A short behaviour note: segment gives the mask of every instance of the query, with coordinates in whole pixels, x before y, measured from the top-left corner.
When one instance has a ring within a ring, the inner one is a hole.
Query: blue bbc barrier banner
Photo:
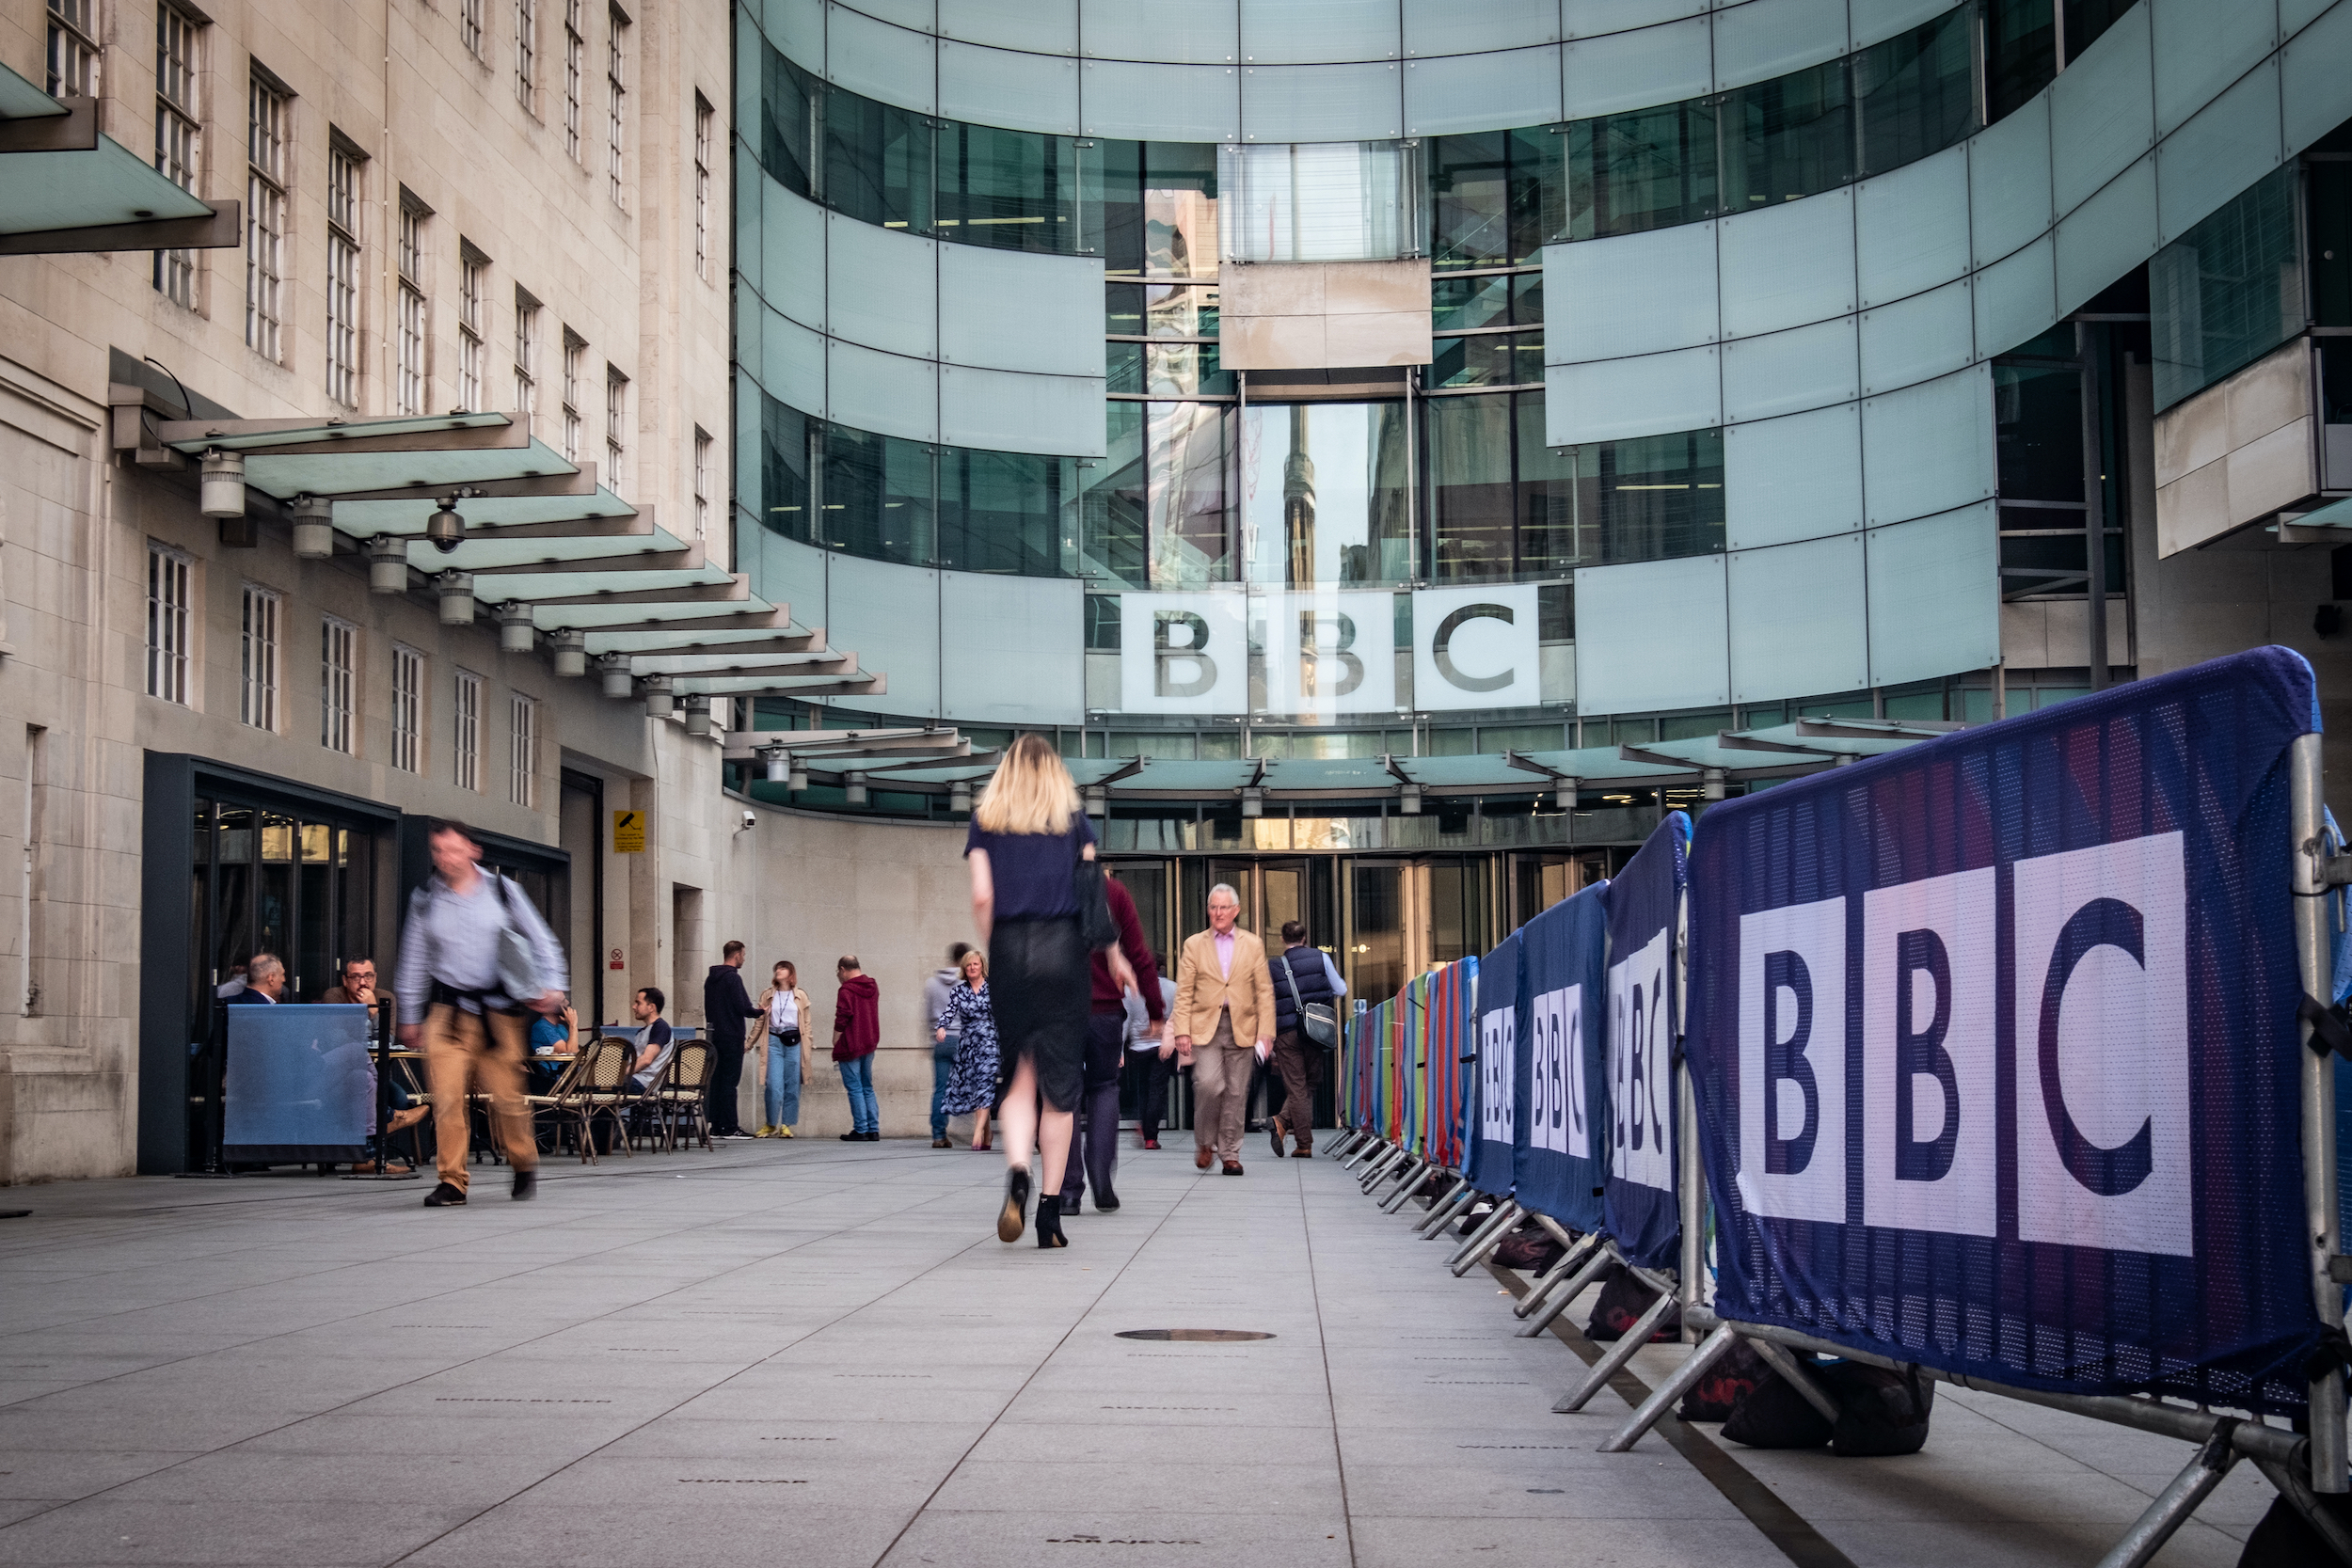
[[[1610,1164],[1603,1185],[1605,1227],[1623,1253],[1637,1265],[1662,1269],[1678,1263],[1679,1216],[1676,1190],[1674,1043],[1680,1034],[1676,976],[1679,904],[1687,880],[1691,821],[1685,813],[1672,812],[1607,888],[1608,1094],[1610,1108]]]
[[[1727,1318],[1796,1327],[1857,1348],[2015,1386],[2088,1394],[2153,1391],[2204,1403],[2288,1412],[2306,1403],[2305,1364],[2321,1339],[2310,1292],[2298,1121],[2297,974],[2290,877],[2288,748],[2318,725],[2311,668],[2295,653],[2272,647],[2221,659],[1724,802],[1707,812],[1693,851],[1689,1040],[1708,1172],[1720,1220],[1718,1304]]]
[[[1517,1050],[1521,933],[1515,933],[1481,959],[1478,966],[1477,1018],[1472,1097],[1474,1115],[1468,1178],[1477,1191],[1496,1195],[1509,1194],[1513,1187],[1517,1145],[1525,1139],[1523,1075]]]
[[[1519,1083],[1526,1085],[1526,1135],[1516,1150],[1516,1196],[1521,1204],[1581,1232],[1597,1230],[1603,1223],[1601,1195],[1609,1148],[1605,1018],[1606,881],[1551,906],[1521,927],[1519,1004]]]

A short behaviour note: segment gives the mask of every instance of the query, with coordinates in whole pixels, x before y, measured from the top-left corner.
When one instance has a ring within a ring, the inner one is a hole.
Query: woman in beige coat
[[[812,1017],[809,995],[797,985],[797,970],[791,962],[781,960],[774,965],[771,985],[756,1002],[765,1016],[768,1034],[764,1092],[765,1119],[755,1136],[791,1138],[799,1117],[803,1057],[802,1040]]]

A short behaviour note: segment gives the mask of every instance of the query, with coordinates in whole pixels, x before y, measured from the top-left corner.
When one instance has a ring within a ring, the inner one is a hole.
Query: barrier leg
[[[1539,1227],[1563,1247],[1563,1257],[1533,1276],[1540,1280],[1551,1275],[1575,1256],[1582,1242],[1548,1215],[1536,1212],[1534,1217]]]
[[[1605,1251],[1605,1244],[1597,1234],[1571,1247],[1535,1289],[1530,1291],[1514,1304],[1514,1314],[1522,1319],[1536,1315],[1565,1282],[1575,1282],[1592,1271],[1592,1258]],[[1581,1283],[1574,1283],[1572,1291],[1583,1288]],[[1550,1319],[1548,1315],[1544,1321],[1548,1324]]]
[[[2296,1026],[2300,1042],[2300,1121],[2309,1254],[2308,1266],[2316,1314],[2323,1327],[2335,1330],[2344,1323],[2342,1288],[2330,1272],[2343,1246],[2338,1211],[2333,1057],[2312,1053],[2312,1026],[2305,1021]],[[2324,798],[2320,735],[2297,736],[2290,751],[2290,825],[2296,934],[2302,990],[2310,998],[2330,996],[2326,872],[2323,858]],[[2346,1384],[2342,1365],[2331,1365],[2309,1386],[2310,1486],[2316,1493],[2343,1494],[2347,1484]]]
[[[2143,1568],[2206,1497],[2215,1490],[2239,1457],[2231,1440],[2231,1423],[2224,1423],[2200,1449],[2194,1458],[2153,1501],[2122,1539],[2101,1559],[2099,1568]]]
[[[1367,1131],[1363,1138],[1343,1164],[1343,1168],[1347,1168],[1367,1158],[1372,1157],[1383,1147],[1376,1135]]]
[[[1669,1411],[1712,1365],[1735,1348],[1738,1337],[1728,1325],[1720,1325],[1694,1348],[1674,1373],[1661,1383],[1626,1423],[1602,1442],[1597,1451],[1607,1453],[1628,1452]]]
[[[1433,1208],[1418,1228],[1423,1240],[1434,1239],[1444,1234],[1452,1223],[1473,1204],[1478,1195],[1472,1183],[1465,1176],[1442,1202]]]
[[[1343,1161],[1364,1138],[1365,1132],[1360,1129],[1350,1129],[1339,1139],[1331,1153],[1332,1158]]]
[[[1553,1413],[1575,1414],[1649,1341],[1662,1317],[1678,1304],[1672,1293],[1661,1294],[1615,1344],[1612,1345],[1599,1361],[1588,1369],[1585,1378],[1554,1404]]]
[[[1405,1151],[1402,1146],[1391,1146],[1370,1162],[1359,1178],[1359,1189],[1368,1193],[1380,1178],[1381,1174],[1399,1160],[1405,1157]]]
[[[1835,1423],[1841,1412],[1837,1402],[1812,1375],[1788,1349],[1768,1340],[1751,1338],[1749,1342],[1771,1368],[1795,1389],[1827,1419]]]
[[[2301,1471],[2296,1466],[2256,1455],[2251,1460],[2342,1562],[2352,1565],[2352,1535],[2331,1512],[2325,1510],[2312,1492]]]
[[[1424,1229],[1430,1214],[1445,1205],[1455,1195],[1465,1179],[1457,1172],[1438,1167],[1437,1173],[1444,1180],[1424,1190],[1424,1210],[1423,1214],[1413,1216],[1413,1227],[1416,1232]]]
[[[1457,1278],[1462,1276],[1498,1243],[1521,1212],[1516,1200],[1502,1200],[1485,1225],[1473,1233],[1449,1262],[1450,1271]]]
[[[1375,1182],[1372,1191],[1376,1194],[1380,1185],[1387,1181],[1402,1182],[1409,1180],[1420,1171],[1428,1167],[1428,1160],[1420,1156],[1409,1156],[1389,1169],[1380,1180]],[[1385,1212],[1393,1194],[1378,1198]]]
[[[1392,1213],[1402,1210],[1411,1197],[1424,1186],[1438,1170],[1433,1164],[1424,1161],[1420,1171],[1412,1180],[1400,1185],[1398,1192],[1383,1204],[1384,1212]]]
[[[1544,1292],[1543,1305],[1529,1314],[1527,1322],[1516,1330],[1516,1338],[1536,1338],[1548,1329],[1555,1320],[1568,1310],[1576,1299],[1612,1261],[1611,1250],[1604,1244],[1593,1249],[1574,1273],[1553,1282],[1553,1288]]]

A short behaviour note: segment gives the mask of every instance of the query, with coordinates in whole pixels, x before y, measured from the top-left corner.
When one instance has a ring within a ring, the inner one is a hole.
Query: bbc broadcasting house
[[[967,928],[961,826],[999,747],[1023,729],[1053,736],[1164,955],[1228,881],[1254,930],[1302,918],[1362,998],[1470,953],[1622,863],[1661,815],[2266,641],[2300,649],[2342,712],[2352,474],[2352,6],[1876,0],[1285,4],[1283,0],[788,0],[739,4],[183,8],[174,0],[8,0],[0,27],[1,772],[23,871],[0,887],[10,1038],[0,1067],[0,1180],[181,1169],[195,1127],[189,1061],[215,984],[254,949],[283,953],[301,998],[357,953],[386,969],[431,816],[475,822],[565,940],[583,1020],[619,1022],[635,987],[663,985],[689,1023],[723,940],[822,976],[841,951],[908,981]],[[929,1091],[912,989],[884,986],[884,1118],[914,1131]]]

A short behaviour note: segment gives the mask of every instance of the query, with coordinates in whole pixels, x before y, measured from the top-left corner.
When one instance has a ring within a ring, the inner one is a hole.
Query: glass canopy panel
[[[108,136],[101,135],[95,148],[87,150],[11,153],[0,158],[0,233],[14,234],[210,216],[213,209]]]
[[[0,65],[0,119],[62,117],[67,112],[66,108],[38,86],[4,65]]]
[[[703,583],[723,583],[730,580],[728,574],[707,566],[699,572],[623,570],[588,573],[533,573],[476,578],[474,597],[485,602],[522,601],[532,602],[594,594],[630,594]],[[706,613],[716,612],[716,606],[695,606]],[[739,600],[724,607],[730,609],[744,608]]]
[[[573,475],[580,470],[535,437],[527,449],[486,451],[409,451],[335,453],[302,458],[249,453],[246,464],[246,483],[280,499],[302,494],[330,497],[342,493],[409,489],[444,495],[460,486],[520,478]]]
[[[373,438],[473,429],[502,428],[512,423],[505,413],[482,412],[363,420],[330,420],[291,429],[193,437],[167,443],[176,450],[192,454],[210,449],[265,454],[269,449],[343,439]]]
[[[649,535],[625,538],[534,539],[503,541],[468,537],[453,551],[445,553],[420,539],[410,544],[410,561],[422,571],[446,570],[475,571],[548,562],[606,559],[620,555],[673,551],[684,548],[683,543],[658,528]]]
[[[593,496],[484,498],[462,499],[458,509],[471,530],[632,516],[638,510],[600,485]],[[428,497],[405,499],[338,501],[333,519],[342,531],[362,538],[382,534],[421,534],[439,501]]]

